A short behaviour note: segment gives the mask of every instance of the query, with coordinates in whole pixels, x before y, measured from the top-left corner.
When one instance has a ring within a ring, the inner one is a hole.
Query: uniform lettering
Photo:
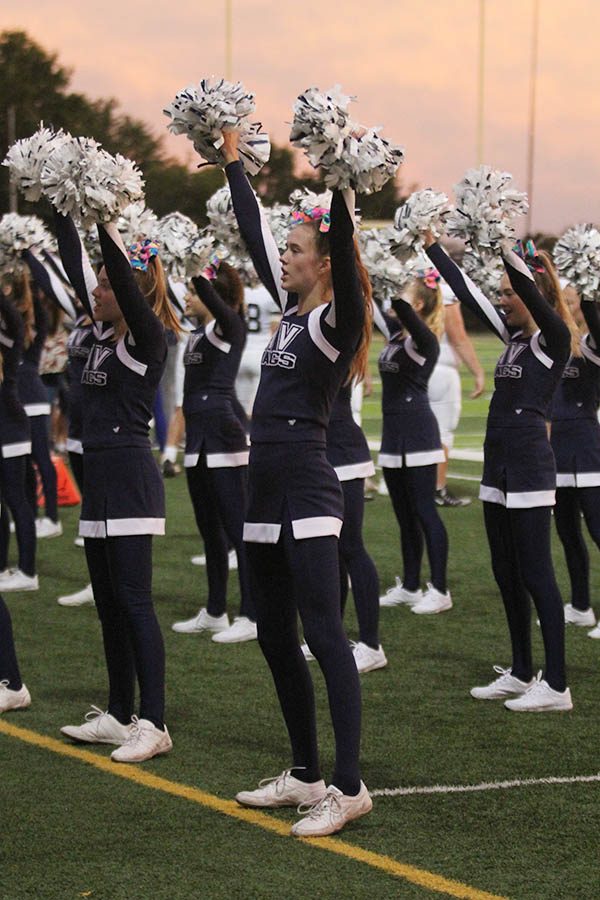
[[[495,378],[522,378],[522,367],[517,365],[503,364],[498,363],[495,372]]]
[[[261,361],[261,365],[268,366],[278,366],[287,369],[291,369],[295,368],[297,358],[295,354],[290,353],[283,351],[268,349],[264,351]]]
[[[91,349],[88,356],[86,366],[82,374],[81,383],[96,386],[103,386],[107,384],[108,376],[106,372],[101,371],[101,366],[114,352],[112,348],[107,347],[95,344]]]
[[[268,366],[278,366],[285,369],[291,369],[295,368],[297,358],[295,354],[287,352],[287,348],[304,329],[304,327],[287,321],[282,319],[278,329],[263,354],[261,361],[261,365]]]

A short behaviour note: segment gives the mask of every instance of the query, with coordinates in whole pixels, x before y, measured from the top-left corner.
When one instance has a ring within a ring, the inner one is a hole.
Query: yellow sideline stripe
[[[65,744],[55,739],[0,720],[0,733],[52,752],[84,762],[104,772],[195,803],[230,817],[256,826],[284,837],[290,837],[290,824],[258,811],[241,807],[234,801],[224,800],[199,789],[168,780],[138,767],[115,763],[108,757],[104,757],[74,745]],[[485,892],[410,865],[401,863],[390,857],[365,850],[359,847],[331,837],[316,838],[301,838],[301,842],[359,862],[432,891],[467,900],[507,900],[507,898]]]

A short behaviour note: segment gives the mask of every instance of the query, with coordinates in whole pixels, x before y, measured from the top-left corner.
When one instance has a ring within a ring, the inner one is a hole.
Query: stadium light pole
[[[533,204],[533,190],[535,155],[536,98],[537,90],[537,81],[539,34],[539,0],[533,0],[533,9],[531,51],[530,85],[529,100],[529,118],[527,152],[527,191],[529,203],[526,222],[526,233],[531,235]]]
[[[479,0],[478,31],[479,36],[478,57],[478,73],[477,82],[478,86],[477,99],[477,159],[478,165],[483,165],[484,141],[484,99],[485,77],[485,0]]]
[[[225,62],[226,78],[230,81],[232,78],[232,32],[233,28],[232,17],[232,0],[225,0]]]

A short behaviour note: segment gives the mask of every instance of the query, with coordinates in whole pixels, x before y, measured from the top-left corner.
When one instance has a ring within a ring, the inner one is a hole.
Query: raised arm
[[[505,268],[513,289],[524,303],[544,337],[545,347],[549,355],[553,358],[566,360],[569,356],[570,340],[570,333],[568,327],[538,289],[533,276],[527,265],[506,243],[502,254]]]
[[[355,222],[354,218],[355,196],[352,190],[339,191],[334,189],[332,196],[329,238],[333,292],[331,307],[324,320],[344,343],[357,339],[363,326],[365,311],[365,305],[357,270],[354,237]]]
[[[194,286],[198,295],[214,318],[225,340],[230,343],[241,344],[244,340],[246,326],[238,312],[227,305],[208,279],[201,276],[193,278]]]
[[[227,163],[225,171],[230,187],[233,205],[240,232],[258,275],[280,309],[284,309],[287,301],[287,294],[281,287],[281,269],[280,254],[262,209],[252,189],[237,155],[237,149],[230,148],[225,155]],[[223,150],[229,145],[225,143]]]
[[[474,283],[460,268],[440,245],[433,241],[427,246],[426,251],[432,262],[459,300],[476,315],[483,324],[505,343],[509,341],[510,335],[502,317],[491,303]]]
[[[437,360],[439,353],[439,343],[437,338],[408,302],[402,299],[394,299],[392,303],[393,308],[399,320],[411,336],[414,344],[419,353],[428,360]]]
[[[93,298],[92,293],[97,285],[97,279],[71,216],[64,216],[55,210],[54,219],[60,258],[66,274],[88,316],[93,320]]]
[[[111,223],[105,225],[99,224],[98,229],[103,259],[110,284],[118,304],[136,344],[154,355],[158,348],[162,354],[164,339],[164,328],[138,287],[128,255],[116,226]]]
[[[48,299],[61,309],[74,321],[77,317],[75,309],[67,291],[54,272],[29,250],[25,250],[22,255],[30,270],[32,276],[36,284]]]

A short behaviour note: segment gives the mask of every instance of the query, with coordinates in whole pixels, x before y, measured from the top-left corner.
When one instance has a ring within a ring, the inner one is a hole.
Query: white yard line
[[[503,790],[527,787],[600,782],[600,774],[586,775],[558,777],[550,776],[542,778],[517,779],[494,782],[484,782],[476,784],[458,785],[442,785],[387,788],[370,791],[371,797],[391,797],[424,794],[445,794],[479,792],[495,790]]]

